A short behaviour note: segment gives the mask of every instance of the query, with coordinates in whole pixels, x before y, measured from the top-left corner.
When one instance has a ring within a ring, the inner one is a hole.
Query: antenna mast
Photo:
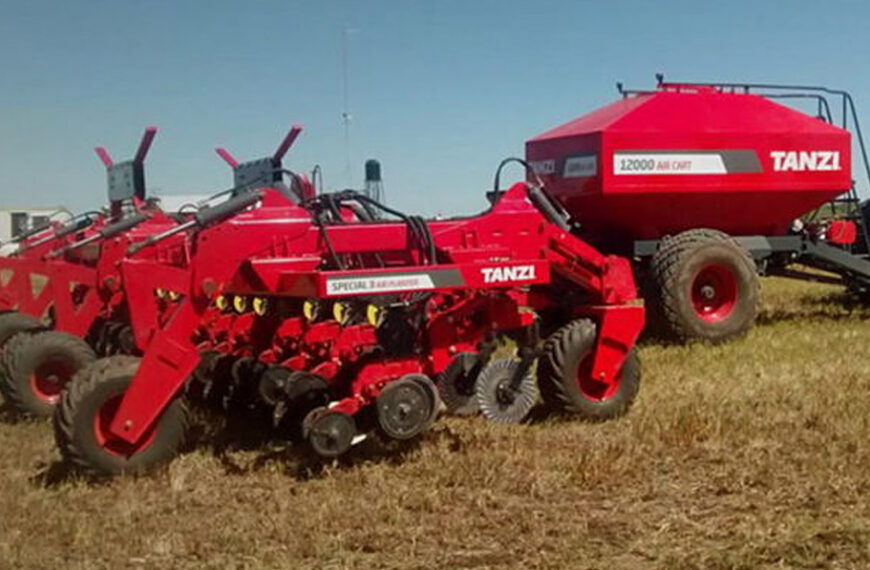
[[[343,80],[343,103],[342,120],[344,128],[345,148],[346,159],[345,164],[345,172],[346,184],[349,188],[353,185],[352,180],[350,138],[350,123],[352,118],[349,107],[349,37],[351,30],[347,25],[342,29],[342,58]]]

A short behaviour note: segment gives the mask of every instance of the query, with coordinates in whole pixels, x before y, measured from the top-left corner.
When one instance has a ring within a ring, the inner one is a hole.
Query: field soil
[[[870,569],[870,310],[845,298],[836,287],[766,278],[760,324],[744,338],[722,346],[666,346],[647,340],[640,349],[644,380],[637,403],[622,420],[593,424],[543,417],[526,425],[499,427],[480,418],[442,419],[419,445],[391,456],[360,449],[341,462],[321,467],[292,446],[258,438],[254,430],[203,416],[191,450],[155,474],[96,483],[70,473],[60,464],[48,423],[0,423],[0,569],[236,568],[605,569]]]

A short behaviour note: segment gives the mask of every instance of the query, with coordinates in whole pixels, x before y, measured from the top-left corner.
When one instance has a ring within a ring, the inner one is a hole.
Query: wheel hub
[[[36,397],[53,405],[59,401],[61,391],[67,382],[72,378],[72,372],[71,365],[62,361],[53,360],[45,363],[32,372],[30,379],[31,389]]]
[[[509,380],[504,380],[497,385],[496,392],[496,398],[499,403],[505,406],[509,406],[515,402],[516,398],[516,391],[511,386]]]
[[[587,399],[594,402],[604,402],[610,399],[619,391],[622,379],[622,375],[621,371],[609,382],[593,377],[592,372],[594,361],[594,357],[590,352],[581,361],[577,371],[577,380],[582,396]]]
[[[715,288],[709,285],[705,285],[701,287],[701,293],[704,298],[708,300],[714,299],[716,294]]]
[[[93,421],[94,436],[97,444],[109,454],[121,457],[129,457],[145,450],[155,441],[157,429],[157,423],[151,426],[135,444],[122,440],[111,431],[112,422],[123,398],[123,394],[112,396],[101,405]]]
[[[398,407],[397,413],[400,419],[404,420],[408,418],[412,410],[411,406],[407,403],[403,402]]]
[[[700,319],[709,323],[714,323],[727,320],[733,312],[738,302],[739,292],[737,277],[732,267],[723,263],[715,263],[703,267],[696,275],[691,285],[690,298],[695,315]]]
[[[483,370],[478,380],[476,399],[485,417],[498,423],[517,423],[522,421],[528,414],[536,402],[538,393],[535,379],[527,372],[519,379],[519,383],[515,385],[515,377],[521,362],[511,359],[503,359],[491,362]]]

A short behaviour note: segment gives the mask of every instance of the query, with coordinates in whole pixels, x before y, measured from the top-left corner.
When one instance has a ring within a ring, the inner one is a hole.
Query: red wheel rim
[[[587,399],[594,402],[603,402],[613,397],[618,391],[621,385],[622,379],[622,372],[620,371],[616,378],[611,382],[606,382],[592,378],[593,352],[583,358],[578,369],[577,379],[581,394]]]
[[[37,367],[30,375],[30,384],[32,393],[41,401],[53,405],[57,404],[64,386],[71,380],[75,372],[74,368],[70,363],[60,360],[51,360]]]
[[[99,446],[112,455],[126,458],[141,452],[148,448],[153,442],[156,436],[156,424],[147,430],[136,444],[132,444],[119,438],[111,432],[110,426],[124,395],[115,395],[102,404],[94,418],[94,431],[96,440]]]
[[[737,278],[731,267],[723,264],[712,264],[702,268],[695,277],[691,286],[691,299],[694,311],[697,317],[704,321],[712,323],[724,321],[730,316],[736,305],[738,297],[738,285]]]

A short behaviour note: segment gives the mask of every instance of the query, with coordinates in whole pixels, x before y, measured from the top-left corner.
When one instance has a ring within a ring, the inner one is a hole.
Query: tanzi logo
[[[840,153],[836,151],[773,151],[770,153],[774,163],[774,170],[786,172],[791,171],[837,171],[841,170],[840,158]]]
[[[482,268],[481,270],[485,283],[497,283],[513,281],[530,281],[536,278],[534,265],[524,265],[520,266]]]

